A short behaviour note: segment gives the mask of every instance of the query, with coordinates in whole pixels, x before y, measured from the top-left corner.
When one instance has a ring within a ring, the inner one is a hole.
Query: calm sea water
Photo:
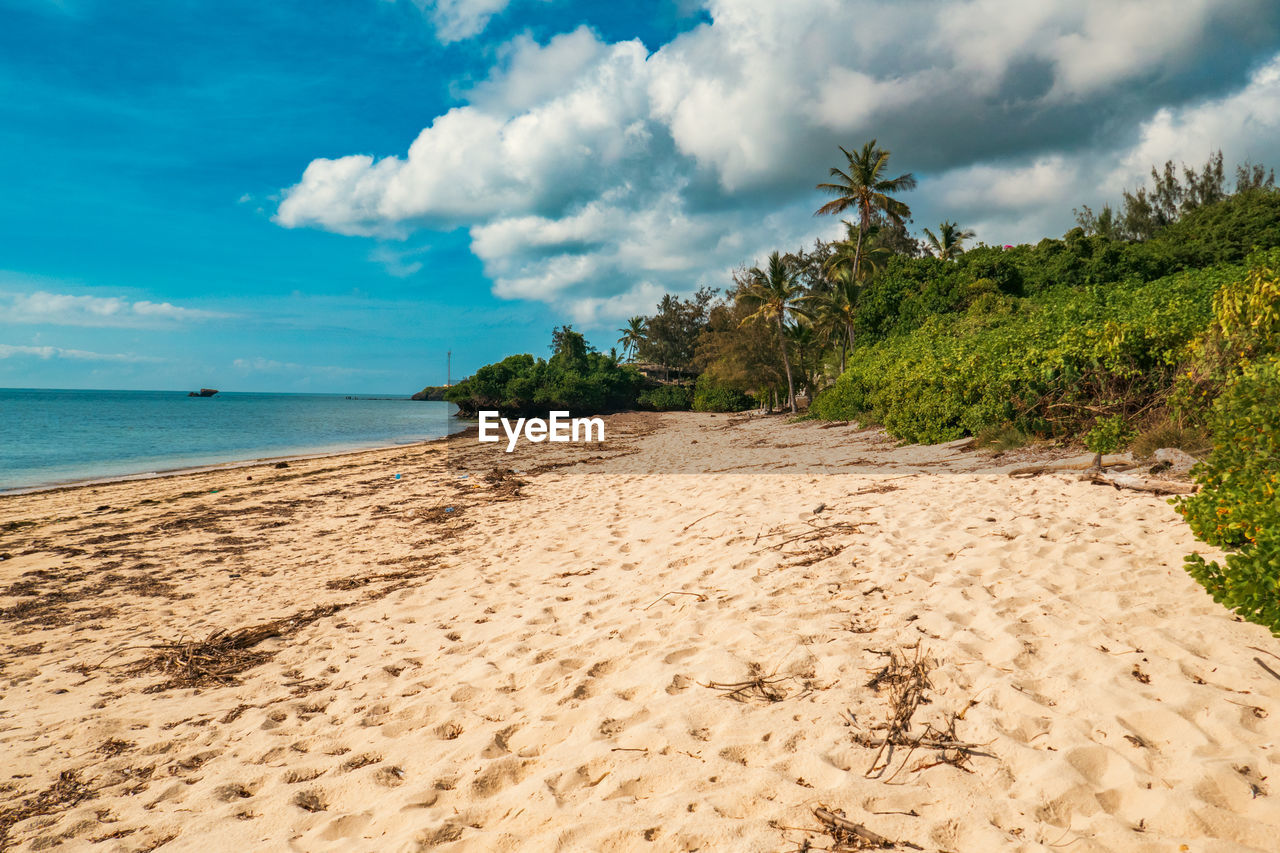
[[[348,399],[342,395],[222,393],[210,398],[190,398],[185,392],[0,389],[0,491],[270,457],[386,446],[445,436],[466,426],[451,415],[453,404],[395,399]]]

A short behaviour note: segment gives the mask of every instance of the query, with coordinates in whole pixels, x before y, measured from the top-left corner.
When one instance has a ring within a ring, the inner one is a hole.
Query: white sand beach
[[[1072,472],[1012,479],[1013,459],[947,447],[903,447],[855,426],[685,414],[612,417],[605,446],[523,445],[512,455],[464,436],[442,443],[0,498],[0,838],[13,849],[165,850],[781,851],[834,846],[813,811],[823,807],[889,840],[930,851],[1268,851],[1280,848],[1280,785],[1274,748],[1280,727],[1280,642],[1217,605],[1180,567],[1184,554],[1203,549],[1164,498],[1083,483]],[[199,647],[169,650],[196,668],[152,666],[163,647],[283,620],[227,657],[199,658]],[[882,749],[895,695],[919,699],[894,749]]]

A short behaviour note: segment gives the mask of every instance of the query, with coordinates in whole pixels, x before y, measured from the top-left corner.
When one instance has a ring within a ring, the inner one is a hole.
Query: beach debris
[[[833,845],[826,849],[833,851],[854,851],[880,849],[908,849],[921,850],[922,848],[910,842],[895,841],[868,829],[863,825],[848,819],[842,810],[820,807],[813,809],[814,816],[823,826],[822,831],[829,835]]]
[[[681,529],[681,533],[687,532],[691,528],[700,522],[718,513],[719,509],[706,514],[691,522]]]
[[[417,518],[430,523],[440,523],[462,515],[463,507],[452,506],[444,507],[438,505],[422,509],[410,510],[406,515],[411,518]]]
[[[810,512],[814,515],[821,514],[827,507],[826,503],[821,503]]]
[[[290,467],[287,461],[281,461],[276,463],[273,467],[277,469],[285,469]]]
[[[1129,474],[1117,473],[1113,474],[1094,469],[1081,474],[1081,479],[1100,485],[1109,485],[1117,489],[1126,489],[1164,495],[1174,495],[1193,494],[1200,488],[1197,484],[1184,482],[1145,478]]]
[[[311,623],[331,615],[349,605],[345,604],[331,604],[300,611],[290,616],[253,626],[232,630],[215,630],[204,639],[152,645],[153,653],[130,666],[133,674],[156,671],[168,676],[168,680],[149,689],[154,692],[166,689],[228,685],[237,683],[238,675],[272,658],[276,652],[256,649],[258,645],[269,639],[286,636]]]
[[[0,809],[0,848],[7,848],[9,831],[12,826],[29,818],[46,816],[72,808],[81,802],[96,796],[95,792],[81,780],[77,770],[65,770],[60,773],[58,777],[50,787],[32,796],[26,798],[16,805]]]
[[[777,676],[776,671],[766,676],[762,666],[753,661],[748,668],[750,677],[744,681],[732,683],[723,683],[714,681],[704,684],[698,682],[700,686],[720,691],[724,697],[740,702],[746,702],[753,699],[769,703],[777,703],[789,697],[790,691],[782,685],[796,680],[795,675]],[[806,693],[811,689],[806,685]]]
[[[512,500],[522,497],[521,490],[528,482],[516,476],[516,472],[509,468],[496,468],[486,473],[482,478],[489,487],[488,496],[492,501],[503,501]]]
[[[403,476],[399,473],[394,474],[394,479],[398,481],[401,480],[401,476]]]
[[[751,553],[758,554],[768,550],[780,550],[784,546],[798,541],[811,542],[817,541],[823,534],[838,533],[859,533],[861,524],[871,524],[875,522],[862,522],[858,523],[843,521],[821,526],[815,526],[810,523],[808,529],[801,533],[797,534]],[[756,538],[770,538],[788,532],[784,530],[778,532],[765,534]]]
[[[704,593],[680,591],[670,591],[663,594],[657,599],[649,605],[642,609],[646,611],[659,603],[671,595],[676,595],[695,596],[698,602],[703,602],[707,600],[707,596]]]
[[[779,676],[765,677],[759,675],[745,681],[733,683],[710,682],[701,686],[720,691],[727,698],[740,702],[746,702],[752,699],[760,700],[766,703],[774,703],[782,701],[788,697],[791,691],[779,685],[795,680],[793,676]]]
[[[911,769],[913,773],[944,763],[966,771],[966,764],[972,755],[989,755],[980,751],[985,745],[962,741],[956,731],[956,725],[977,702],[971,699],[963,711],[947,713],[942,724],[927,723],[918,735],[911,735],[912,720],[919,706],[932,702],[926,692],[933,687],[928,675],[938,665],[917,642],[910,657],[898,650],[876,653],[889,657],[888,662],[868,680],[867,686],[876,691],[887,690],[889,713],[885,722],[867,731],[856,732],[853,736],[855,743],[878,751],[864,776],[879,779],[893,762],[895,748],[906,748],[907,752],[898,768],[889,779],[901,772],[915,751],[922,748],[939,751],[934,761],[920,763]],[[850,714],[850,723],[857,722]]]

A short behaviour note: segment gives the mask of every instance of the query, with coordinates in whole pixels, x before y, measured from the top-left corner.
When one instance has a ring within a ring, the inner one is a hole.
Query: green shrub
[[[1202,489],[1196,495],[1178,500],[1177,507],[1199,539],[1229,551],[1224,565],[1193,554],[1186,559],[1186,569],[1220,603],[1280,635],[1280,357],[1273,355],[1244,369],[1215,402],[1211,419],[1213,448],[1207,460],[1195,470]]]
[[[656,411],[688,411],[693,406],[693,393],[688,387],[677,385],[663,385],[640,392],[638,403],[641,408],[650,409]]]
[[[691,407],[698,412],[734,412],[752,409],[757,405],[752,397],[738,390],[716,383],[705,374],[697,382]]]

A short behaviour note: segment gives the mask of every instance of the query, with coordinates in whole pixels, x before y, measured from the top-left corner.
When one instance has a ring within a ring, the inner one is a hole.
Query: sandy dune
[[[1179,566],[1197,544],[1164,499],[1081,483],[1070,473],[1011,480],[999,459],[946,447],[896,449],[873,431],[702,415],[615,417],[605,448],[535,445],[509,456],[464,436],[443,444],[0,498],[0,801],[0,830],[14,849],[175,850],[789,850],[833,845],[812,812],[823,805],[885,837],[931,851],[1280,850],[1280,789],[1273,747],[1280,732],[1280,678],[1280,642],[1215,605]],[[180,670],[140,669],[161,645],[293,617],[273,636],[240,650],[254,666],[188,687]],[[921,665],[923,696],[906,736],[971,744],[972,750],[897,747],[872,768],[902,675],[884,671],[892,656]]]

